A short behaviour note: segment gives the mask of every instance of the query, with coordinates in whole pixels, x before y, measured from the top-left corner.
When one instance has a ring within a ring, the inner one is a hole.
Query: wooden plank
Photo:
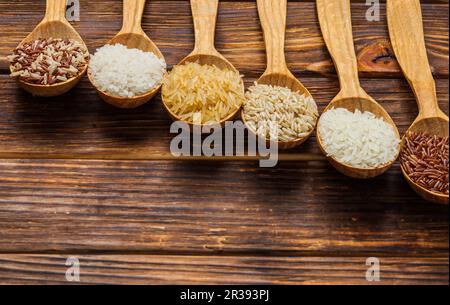
[[[325,256],[425,255],[430,256],[448,255],[449,231],[448,207],[429,204],[418,198],[402,179],[398,164],[384,176],[368,181],[356,181],[340,175],[324,162],[284,162],[274,169],[262,169],[252,162],[234,162],[210,164],[201,162],[90,161],[64,160],[2,160],[0,166],[0,253],[30,253],[53,252],[59,253],[109,251],[124,253],[182,254],[209,253],[248,254],[263,253],[267,255],[290,254]]]
[[[191,285],[196,284],[220,284],[224,285],[249,284],[259,285],[274,284],[300,284],[305,285],[336,284],[346,284],[369,285],[384,284],[411,285],[415,284],[436,285],[448,285],[448,258],[380,257],[380,282],[368,282],[365,278],[367,269],[365,257],[257,257],[253,256],[235,257],[213,256],[160,256],[138,255],[76,255],[80,263],[80,283],[85,284],[163,284]],[[0,255],[0,284],[75,284],[66,281],[66,261],[69,255]]]
[[[221,1],[217,33],[217,47],[244,75],[255,77],[263,72],[265,65],[263,40],[254,1],[237,2],[233,1]],[[290,67],[296,74],[323,75],[334,73],[334,69],[322,39],[315,10],[315,5],[313,1],[289,2],[286,52]],[[165,55],[169,65],[175,64],[193,49],[193,35],[191,15],[188,1],[151,1],[147,4],[143,25],[145,30],[157,43]],[[399,68],[391,55],[385,56],[385,46],[389,48],[385,14],[385,7],[382,3],[380,21],[368,22],[365,17],[367,7],[364,1],[352,2],[352,6],[355,41],[359,56],[362,77],[383,77],[389,76],[402,77]],[[8,67],[3,57],[8,55],[11,51],[41,19],[44,11],[44,1],[10,1],[0,0],[0,31],[3,35],[0,55],[3,59],[2,69]],[[81,1],[81,22],[75,23],[75,27],[85,39],[91,51],[103,44],[121,28],[121,1],[106,0],[104,1]],[[448,77],[448,34],[449,30],[448,19],[448,1],[422,1],[426,38],[431,63],[436,77]]]
[[[0,284],[65,284],[66,258],[73,254],[80,258],[83,284],[367,284],[364,278],[366,256],[380,256],[382,265],[382,284],[448,284],[449,215],[447,207],[431,205],[418,198],[404,182],[397,164],[385,175],[369,181],[355,181],[338,174],[324,160],[313,139],[301,148],[281,155],[282,163],[275,169],[260,169],[255,162],[175,162],[168,149],[171,137],[168,130],[171,121],[163,110],[160,99],[138,109],[126,111],[113,108],[99,101],[86,79],[71,93],[59,98],[46,100],[33,98],[21,91],[8,77],[4,60],[0,60],[0,206]],[[391,113],[403,133],[417,114],[415,101],[393,58],[389,56],[373,61],[389,48],[384,3],[380,22],[366,22],[364,0],[352,1],[353,23],[363,85]],[[339,90],[333,67],[321,37],[313,0],[289,2],[287,55],[290,66],[316,97],[322,109]],[[216,45],[247,77],[248,85],[264,70],[264,49],[254,1],[221,1]],[[143,27],[161,48],[171,66],[192,50],[193,34],[188,0],[148,1]],[[429,57],[436,77],[441,106],[448,114],[448,0],[424,0],[422,4]],[[4,57],[42,17],[45,1],[0,1],[0,58]],[[82,21],[74,24],[93,50],[108,40],[121,26],[121,1],[105,0],[101,1],[82,1]]]
[[[33,98],[18,88],[14,81],[5,76],[0,76],[0,91],[2,95],[0,102],[0,158],[86,158],[109,159],[156,159],[163,160],[172,159],[169,148],[173,136],[169,131],[171,120],[162,106],[159,96],[147,105],[133,110],[124,110],[113,108],[100,100],[86,79],[79,85],[78,89],[61,97],[51,99]],[[382,81],[374,79],[364,79],[363,86],[371,95],[383,105],[392,116],[403,133],[413,121],[417,114],[417,106],[410,88],[405,80],[387,79]],[[317,100],[321,111],[338,92],[338,79],[314,78],[303,78],[304,83],[310,90]],[[285,153],[281,158],[291,158],[291,160],[316,160],[321,156],[314,137],[301,147]],[[437,86],[442,108],[448,113],[448,80],[437,80]],[[247,85],[251,83],[249,78]]]

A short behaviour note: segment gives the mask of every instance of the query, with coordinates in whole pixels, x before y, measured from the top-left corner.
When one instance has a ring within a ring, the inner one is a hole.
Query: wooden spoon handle
[[[141,24],[146,1],[147,0],[123,0],[123,25],[120,33],[131,33],[142,34],[143,32]]]
[[[317,0],[317,7],[320,24],[324,39],[336,67],[340,82],[341,88],[341,95],[347,97],[357,97],[361,95],[361,90],[358,74],[358,68],[356,55],[354,47],[352,28],[350,0]]]
[[[278,73],[282,74],[288,72],[285,56],[285,36],[286,26],[287,4],[287,0],[257,0],[258,11],[264,35],[267,57],[267,67],[266,74]]]
[[[389,0],[387,3],[387,13],[390,36],[392,45],[398,61],[402,69],[416,96],[420,112],[419,116],[423,118],[439,116],[441,112],[438,105],[435,82],[432,73],[428,60],[424,37],[423,24],[420,4],[420,0]]]
[[[195,36],[195,46],[194,53],[201,54],[207,54],[209,55],[217,52],[214,46],[215,37],[215,33],[216,23],[218,11],[218,6],[219,0],[191,0],[191,6],[194,24]]]
[[[65,0],[47,0],[46,3],[46,9],[45,20],[48,21],[66,21],[65,17],[66,13],[66,7],[67,1]]]

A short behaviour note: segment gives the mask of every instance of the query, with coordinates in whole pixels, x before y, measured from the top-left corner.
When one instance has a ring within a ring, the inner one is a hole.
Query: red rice
[[[400,156],[402,169],[406,172],[413,182],[435,193],[449,195],[449,137],[440,137],[423,133],[416,133],[410,132],[406,137],[405,144]]]

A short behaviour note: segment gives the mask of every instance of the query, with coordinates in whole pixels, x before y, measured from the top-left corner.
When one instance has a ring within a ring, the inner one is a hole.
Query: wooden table
[[[50,99],[33,98],[19,89],[14,81],[9,78],[4,58],[41,19],[45,10],[45,0],[0,0],[0,55],[2,60],[0,89],[0,283],[65,283],[66,259],[70,256],[78,257],[81,264],[81,282],[86,283],[211,284],[336,284],[369,284],[365,278],[367,257],[378,257],[381,261],[381,284],[449,284],[449,207],[430,204],[417,197],[402,178],[398,163],[383,176],[367,181],[356,181],[340,175],[325,161],[313,139],[302,147],[282,154],[280,164],[274,169],[259,168],[256,160],[176,160],[169,151],[171,121],[164,111],[159,97],[148,104],[135,110],[119,110],[101,102],[85,78],[76,89],[61,97]],[[366,1],[352,1],[354,30],[363,87],[388,110],[403,133],[418,113],[410,87],[403,78],[389,45],[384,3],[379,23],[365,20]],[[323,109],[339,89],[333,66],[322,40],[313,0],[289,1],[286,51],[289,66],[311,91]],[[265,66],[264,46],[255,1],[221,1],[217,33],[217,47],[246,77],[247,85],[259,77]],[[145,31],[160,46],[170,66],[182,59],[194,47],[189,1],[152,1],[147,2],[143,23]],[[442,108],[448,113],[449,87],[448,0],[422,0],[427,45]],[[120,30],[122,2],[114,0],[81,1],[81,21],[73,24],[93,51]]]

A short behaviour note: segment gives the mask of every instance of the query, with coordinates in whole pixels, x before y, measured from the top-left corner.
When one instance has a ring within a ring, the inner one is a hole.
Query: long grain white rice
[[[357,110],[353,113],[343,108],[336,108],[325,112],[320,119],[318,127],[323,147],[328,155],[333,157],[340,162],[358,168],[369,168],[378,167],[388,163],[394,160],[398,154],[399,140],[393,127],[382,119],[377,117],[371,112],[362,112]]]
[[[136,49],[130,49],[123,45],[119,44],[114,45],[106,45],[98,49],[91,59],[89,66],[89,70],[97,87],[102,91],[110,94],[114,96],[131,98],[146,93],[160,84],[167,68],[164,60],[159,58],[153,52],[146,52]]]

